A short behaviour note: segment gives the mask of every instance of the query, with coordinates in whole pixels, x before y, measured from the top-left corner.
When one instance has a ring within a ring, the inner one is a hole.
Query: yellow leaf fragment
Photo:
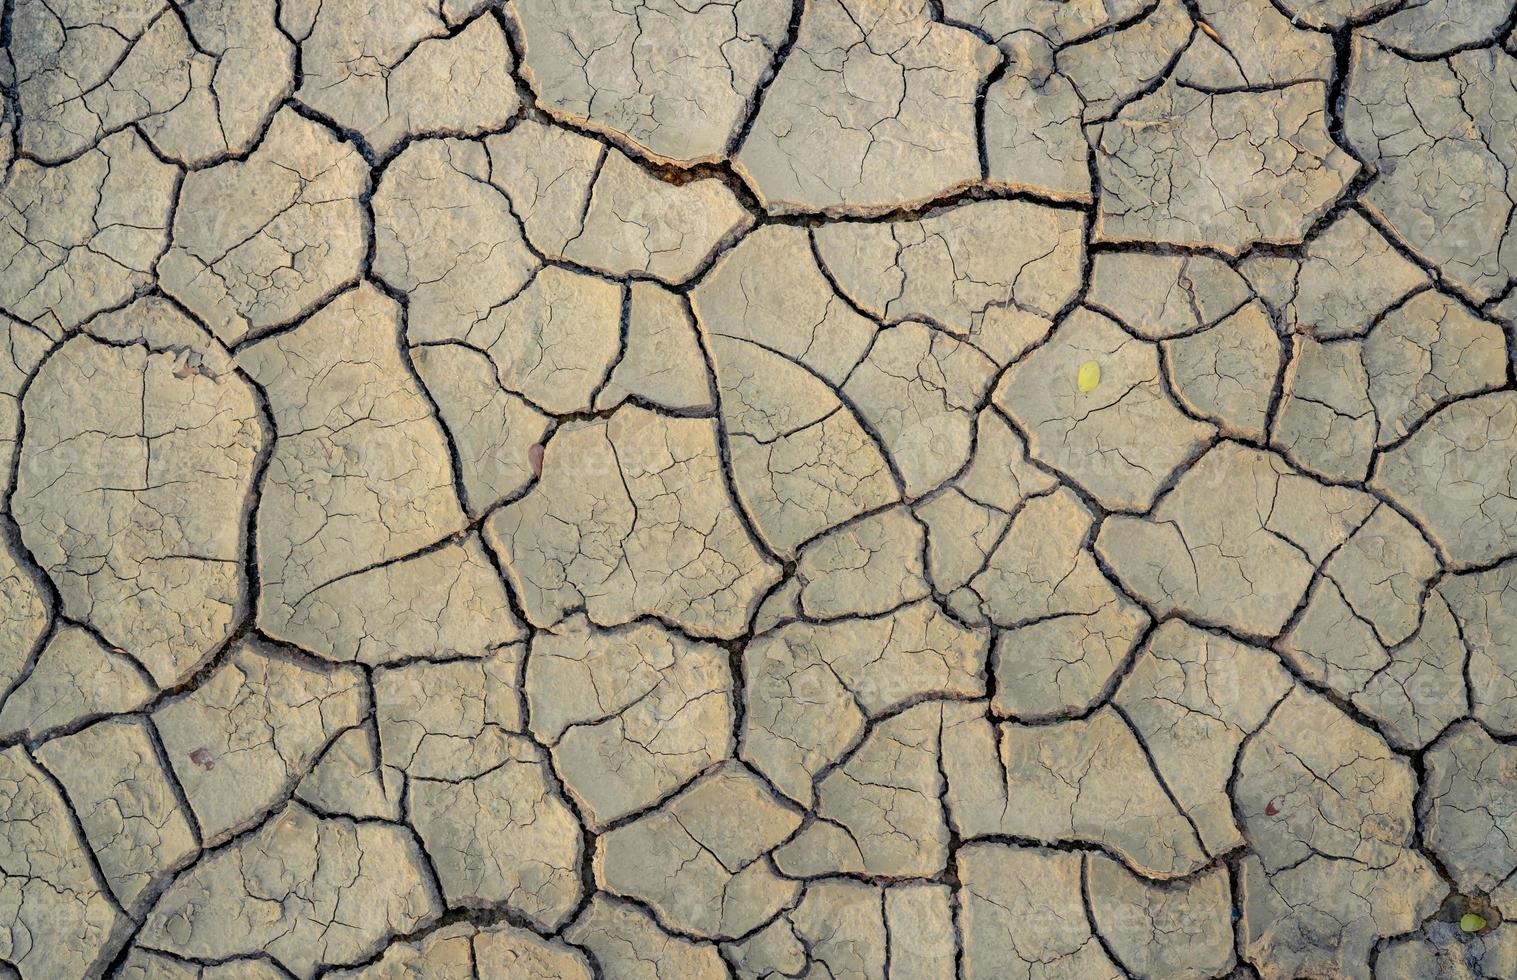
[[[1076,385],[1079,392],[1084,393],[1092,391],[1101,383],[1101,368],[1099,363],[1092,359],[1081,364],[1077,372]]]

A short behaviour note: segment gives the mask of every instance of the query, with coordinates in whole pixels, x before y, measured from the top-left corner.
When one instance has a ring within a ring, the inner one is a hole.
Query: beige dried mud
[[[1517,965],[1517,440],[1517,4],[1512,0],[12,0],[0,17],[0,976],[25,980],[1304,980],[1512,980]]]

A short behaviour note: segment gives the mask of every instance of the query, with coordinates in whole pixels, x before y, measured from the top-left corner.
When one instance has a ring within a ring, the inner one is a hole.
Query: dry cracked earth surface
[[[463,980],[1188,980],[1513,980],[1517,964],[1517,9],[1498,0],[4,0],[0,43],[0,976],[45,980]]]

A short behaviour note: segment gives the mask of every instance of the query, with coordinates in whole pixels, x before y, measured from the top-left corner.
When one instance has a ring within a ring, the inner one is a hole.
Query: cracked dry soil
[[[159,980],[1113,980],[1514,980],[1516,968],[1517,815],[1517,0],[3,0],[0,47],[0,977]]]

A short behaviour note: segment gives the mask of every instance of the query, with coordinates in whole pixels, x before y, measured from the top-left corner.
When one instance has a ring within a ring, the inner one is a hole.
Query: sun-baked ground
[[[1517,977],[1517,784],[1517,11],[1505,0],[5,0],[0,86],[0,975],[26,978],[479,980],[1188,980],[1458,980]]]

